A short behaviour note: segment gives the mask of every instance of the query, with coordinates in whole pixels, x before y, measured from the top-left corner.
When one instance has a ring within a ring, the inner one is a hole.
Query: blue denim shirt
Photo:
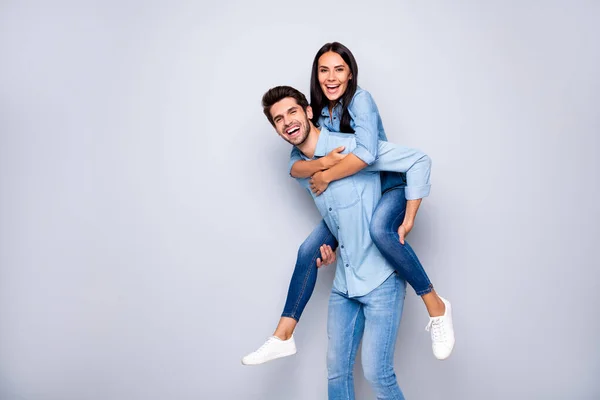
[[[378,158],[370,165],[361,171],[349,177],[330,183],[327,190],[317,197],[311,192],[308,178],[297,178],[298,182],[311,194],[317,207],[328,227],[339,243],[334,288],[350,297],[365,296],[386,280],[394,270],[381,254],[372,241],[369,230],[370,222],[374,211],[381,197],[381,183],[378,171],[382,170],[406,173],[409,184],[407,188],[407,198],[422,198],[428,195],[430,190],[429,180],[431,165],[429,157],[420,151],[379,140],[377,147]],[[344,154],[353,151],[357,146],[356,135],[331,132],[322,127],[313,159],[325,156],[330,151],[340,146],[345,146]],[[298,151],[303,160],[309,159]]]
[[[358,87],[348,107],[348,110],[351,117],[351,127],[354,129],[356,137],[356,146],[352,153],[370,166],[377,159],[378,153],[378,141],[388,141],[376,103],[369,92]],[[340,123],[342,115],[342,105],[339,101],[332,110],[332,114],[330,117],[328,107],[324,107],[319,118],[318,125],[325,128],[331,132],[340,132]],[[381,174],[382,187],[382,191],[399,186],[403,186],[407,183],[403,174],[385,172]],[[289,169],[291,172],[291,166],[297,161],[301,160],[300,152],[294,147],[291,154],[291,158]]]

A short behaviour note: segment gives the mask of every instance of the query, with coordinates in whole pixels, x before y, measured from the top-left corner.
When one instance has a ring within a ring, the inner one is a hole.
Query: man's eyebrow
[[[288,113],[293,110],[298,108],[297,104],[296,106],[292,106],[288,108],[285,112]],[[273,117],[273,121],[274,121],[278,118],[281,118],[282,116],[282,114],[278,114]]]

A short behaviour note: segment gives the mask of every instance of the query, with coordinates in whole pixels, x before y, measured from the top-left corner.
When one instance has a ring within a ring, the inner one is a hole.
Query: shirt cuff
[[[430,192],[430,190],[431,184],[426,184],[428,185],[414,187],[416,186],[409,187],[409,186],[405,187],[405,196],[406,200],[415,200],[423,198],[428,196]]]
[[[364,162],[369,165],[373,164],[375,162],[375,158],[365,147],[357,146],[352,152],[355,156],[359,158]]]

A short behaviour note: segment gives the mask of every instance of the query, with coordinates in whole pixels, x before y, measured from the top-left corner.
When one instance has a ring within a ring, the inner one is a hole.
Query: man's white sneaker
[[[445,312],[443,316],[435,317],[430,317],[429,323],[426,327],[426,330],[431,332],[432,346],[433,352],[436,358],[440,360],[443,360],[449,357],[452,352],[455,343],[455,339],[453,327],[451,305],[449,301],[440,297],[440,299],[445,303]]]
[[[269,337],[265,343],[258,349],[242,358],[242,364],[247,365],[257,365],[276,359],[292,355],[296,353],[296,347],[293,335],[287,340],[282,340],[274,336]]]

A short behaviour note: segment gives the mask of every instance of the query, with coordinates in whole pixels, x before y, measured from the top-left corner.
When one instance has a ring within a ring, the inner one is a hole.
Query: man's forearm
[[[324,177],[328,183],[353,175],[365,168],[368,164],[355,155],[350,152],[346,157],[337,164],[328,169],[323,173]]]
[[[407,200],[407,202],[404,221],[403,220],[403,225],[413,227],[417,212],[420,206],[422,199],[417,199],[415,200]]]

